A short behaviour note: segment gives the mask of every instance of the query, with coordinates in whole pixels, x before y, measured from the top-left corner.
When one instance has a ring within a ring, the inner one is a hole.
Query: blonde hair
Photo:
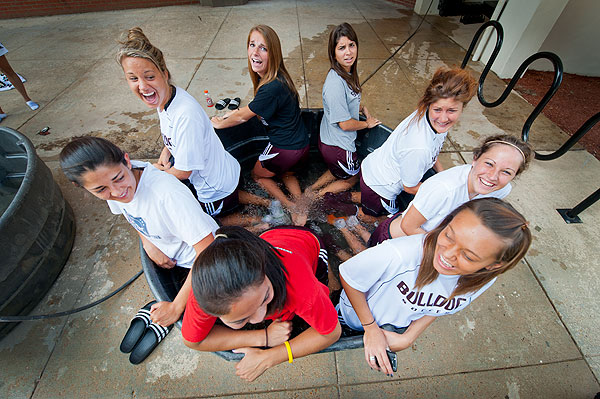
[[[119,42],[121,45],[118,50],[116,58],[118,63],[122,66],[123,59],[129,57],[146,59],[154,64],[160,72],[168,74],[168,83],[171,84],[171,74],[167,67],[162,51],[153,45],[145,35],[140,27],[134,27],[123,33],[120,41]]]
[[[248,57],[248,66],[249,72],[254,88],[254,94],[255,96],[259,88],[273,81],[279,77],[290,91],[299,104],[299,96],[294,84],[289,74],[284,65],[280,41],[275,31],[270,27],[266,25],[257,25],[250,29],[247,40],[247,49],[249,45],[251,34],[256,31],[262,35],[266,43],[268,57],[267,70],[262,78],[257,73],[252,70],[251,61]]]

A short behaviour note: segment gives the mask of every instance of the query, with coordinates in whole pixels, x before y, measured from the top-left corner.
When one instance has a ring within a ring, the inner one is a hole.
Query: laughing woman
[[[455,313],[466,307],[493,284],[498,276],[516,266],[525,255],[531,243],[532,237],[526,219],[509,204],[496,198],[484,198],[470,201],[462,205],[445,218],[440,225],[427,234],[399,237],[363,251],[340,266],[341,283],[344,288],[339,301],[340,320],[353,330],[364,331],[364,346],[365,360],[371,368],[391,374],[392,368],[385,350],[400,351],[409,347],[437,317]]]
[[[328,296],[326,252],[320,240],[306,228],[282,227],[269,230],[258,237],[239,227],[221,227],[217,232],[215,240],[197,260],[192,270],[192,282],[193,290],[189,297],[182,328],[182,335],[187,346],[200,351],[213,351],[232,350],[246,354],[236,367],[236,374],[246,380],[253,381],[268,369],[286,361],[292,363],[295,359],[323,349],[336,342],[342,332],[335,309]],[[291,339],[292,319],[297,316],[301,318],[310,326]],[[273,320],[265,329],[242,329],[248,323],[260,323],[265,320]]]
[[[72,141],[64,147],[59,156],[61,168],[68,179],[77,186],[82,187],[98,198],[106,200],[111,211],[115,214],[122,214],[138,233],[147,254],[158,266],[169,269],[176,266],[190,269],[195,259],[213,240],[213,233],[218,227],[215,221],[204,212],[189,190],[174,177],[158,170],[149,163],[129,159],[129,155],[108,140],[96,137],[82,137]],[[189,273],[188,277],[173,302],[159,302],[152,305],[151,317],[154,322],[166,327],[177,321],[183,312],[191,287],[191,278]]]
[[[238,205],[240,201],[244,203],[255,202],[256,198],[238,190],[240,182],[240,166],[236,159],[226,151],[214,130],[207,115],[195,98],[181,88],[173,85],[162,52],[151,43],[139,27],[129,29],[118,51],[117,60],[122,68],[131,91],[147,106],[157,110],[164,147],[158,160],[154,166],[184,181],[188,180],[192,185],[198,200],[207,214],[220,217],[232,212]],[[268,206],[268,201],[257,201],[262,205]]]
[[[399,213],[379,224],[369,239],[368,245],[373,246],[387,239],[407,235],[426,233],[434,228],[453,210],[462,204],[473,199],[491,197],[503,199],[510,193],[512,180],[523,172],[528,166],[532,158],[533,151],[530,145],[511,135],[499,135],[486,138],[481,145],[473,150],[473,161],[471,165],[462,165],[454,167],[437,174],[424,182],[404,213]]]
[[[475,93],[477,84],[469,72],[459,68],[450,69],[443,67],[436,71],[418,104],[418,109],[402,121],[383,144],[365,158],[361,166],[361,176],[360,181],[362,210],[364,214],[376,217],[404,210],[418,189],[423,179],[443,170],[438,158],[439,154],[449,130],[456,124],[464,108]],[[409,194],[406,204],[399,204],[397,198],[403,191]]]
[[[283,61],[280,41],[276,33],[270,26],[259,25],[251,28],[247,41],[248,70],[254,87],[254,99],[246,106],[220,117],[215,116],[211,120],[215,128],[222,129],[241,124],[256,116],[267,126],[267,132],[270,141],[253,168],[252,175],[256,182],[288,209],[294,209],[302,194],[300,184],[292,172],[307,161],[309,146],[309,138],[301,117],[298,93]],[[285,195],[273,179],[276,175],[281,177],[291,197]]]

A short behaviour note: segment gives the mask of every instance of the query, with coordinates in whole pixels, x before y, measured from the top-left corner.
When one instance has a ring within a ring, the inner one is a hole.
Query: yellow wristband
[[[285,341],[284,343],[286,347],[288,354],[289,363],[293,363],[293,357],[290,345],[288,341]]]

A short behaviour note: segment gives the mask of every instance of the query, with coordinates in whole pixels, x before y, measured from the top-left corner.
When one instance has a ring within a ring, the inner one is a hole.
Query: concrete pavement
[[[0,396],[12,398],[239,397],[290,397],[347,398],[380,397],[592,398],[600,389],[600,347],[597,330],[600,325],[600,265],[597,238],[600,234],[600,207],[597,203],[579,216],[585,223],[567,225],[554,209],[572,207],[599,187],[600,162],[578,147],[554,162],[535,161],[516,182],[508,200],[530,220],[535,240],[523,264],[500,278],[492,288],[463,312],[436,321],[411,348],[399,353],[399,370],[392,379],[366,368],[362,349],[313,355],[271,369],[252,384],[234,377],[235,365],[209,353],[197,353],[184,346],[179,331],[175,329],[145,362],[135,367],[117,349],[134,312],[153,297],[143,277],[118,296],[90,310],[66,318],[20,324],[0,345]],[[180,6],[9,20],[0,20],[0,40],[9,50],[7,57],[16,71],[27,77],[26,89],[41,108],[32,113],[15,90],[0,93],[0,105],[10,116],[1,123],[28,136],[50,168],[75,212],[78,228],[74,249],[65,269],[35,314],[62,311],[91,302],[118,287],[140,268],[137,235],[123,218],[112,215],[105,204],[69,184],[60,171],[56,158],[61,148],[74,136],[93,134],[110,139],[139,159],[157,158],[162,145],[156,112],[145,107],[129,90],[114,56],[121,31],[138,25],[164,54],[175,82],[201,101],[206,88],[214,99],[240,97],[244,106],[253,96],[247,69],[245,44],[249,28],[260,22],[274,27],[282,42],[285,61],[299,91],[303,107],[321,107],[321,89],[328,67],[327,40],[330,29],[345,20],[354,26],[360,40],[359,67],[363,80],[392,53],[417,26],[420,18],[402,6],[386,0],[283,1],[251,1],[245,6],[219,8]],[[373,115],[392,128],[414,110],[421,91],[438,65],[460,65],[475,28],[459,24],[455,18],[428,17],[415,37],[363,87],[363,100]],[[470,151],[484,136],[505,132],[519,136],[522,125],[533,108],[513,92],[501,107],[486,109],[474,98],[451,133],[441,155],[445,167],[470,161]],[[557,149],[568,137],[554,124],[541,115],[533,126],[530,139],[537,151]],[[495,99],[506,85],[491,73],[485,84],[485,97]],[[477,75],[484,67],[478,63],[468,65]],[[51,135],[39,136],[37,131],[49,125]],[[205,108],[210,116],[219,112]]]

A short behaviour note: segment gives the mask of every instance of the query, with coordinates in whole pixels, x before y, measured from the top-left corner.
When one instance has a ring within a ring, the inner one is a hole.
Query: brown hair
[[[89,171],[93,171],[102,166],[107,165],[111,166],[120,164],[127,165],[124,152],[117,146],[113,143],[103,138],[88,136],[75,138],[62,149],[59,155],[59,160],[61,168],[67,179],[74,183],[78,186],[82,186],[82,176]]]
[[[488,151],[495,145],[507,145],[519,150],[524,159],[519,168],[516,172],[515,176],[517,176],[527,168],[533,156],[533,150],[530,144],[527,143],[518,138],[511,135],[496,135],[485,138],[481,145],[473,149],[473,158],[476,160]]]
[[[273,300],[267,305],[267,315],[280,311],[284,307],[287,296],[286,284],[287,278],[287,270],[279,258],[280,252],[269,243],[241,227],[235,226],[223,226],[216,231],[216,238],[205,250],[201,252],[195,261],[191,271],[192,291],[199,306],[207,313],[217,317],[225,315],[231,311],[231,307],[247,290],[258,286],[264,281],[265,277],[269,279],[273,287]]]
[[[473,77],[469,71],[456,67],[450,68],[444,67],[440,67],[434,74],[432,79],[418,103],[417,116],[419,120],[424,116],[428,107],[433,103],[441,99],[450,98],[454,99],[463,103],[463,108],[469,102],[476,92],[477,86],[477,82]]]
[[[496,198],[484,198],[470,201],[465,203],[456,209],[444,219],[440,225],[428,233],[424,241],[423,250],[423,256],[420,268],[415,284],[416,289],[422,288],[436,280],[439,275],[433,265],[435,249],[439,235],[448,225],[456,215],[463,211],[471,211],[476,215],[483,225],[496,234],[506,245],[498,255],[496,260],[502,265],[492,270],[484,268],[472,274],[459,276],[458,284],[447,301],[456,296],[470,292],[475,292],[497,276],[511,269],[518,264],[525,255],[532,241],[532,237],[526,219],[507,202]]]
[[[167,68],[163,54],[160,49],[151,44],[151,43],[140,27],[134,27],[123,33],[122,38],[119,42],[121,45],[117,53],[117,62],[122,66],[123,59],[128,57],[141,58],[145,59],[153,63],[160,72],[168,74],[168,83],[171,84],[171,74]]]
[[[354,30],[350,24],[345,22],[335,27],[330,33],[328,45],[328,53],[331,67],[338,75],[344,79],[353,92],[357,94],[361,92],[361,88],[358,75],[357,68],[358,50],[359,44],[357,36]],[[336,49],[338,41],[343,37],[346,37],[350,40],[356,43],[357,55],[349,73],[337,62],[336,55]]]
[[[260,87],[273,81],[278,78],[285,84],[299,104],[299,96],[294,84],[284,64],[283,59],[280,41],[275,31],[270,27],[266,25],[257,25],[250,29],[247,40],[247,49],[249,45],[251,34],[256,31],[263,36],[267,49],[268,59],[267,70],[262,79],[258,74],[252,70],[250,58],[248,58],[248,65],[249,73],[253,84],[255,96]]]

